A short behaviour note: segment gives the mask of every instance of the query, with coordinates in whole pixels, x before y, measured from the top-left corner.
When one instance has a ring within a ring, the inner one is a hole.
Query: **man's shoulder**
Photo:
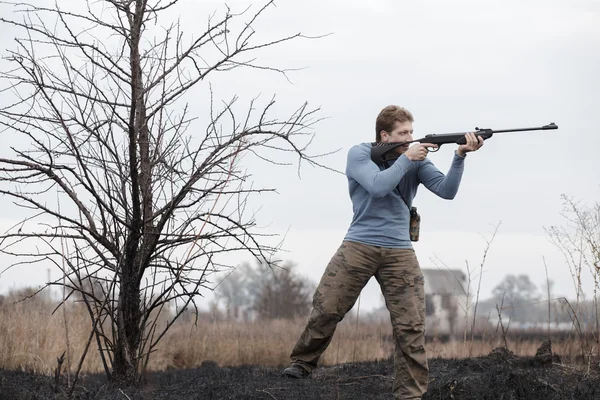
[[[371,143],[367,142],[363,142],[354,145],[349,148],[348,153],[348,157],[351,158],[361,157],[368,156],[370,157],[370,153],[372,145]]]
[[[362,142],[351,146],[349,150],[350,151],[359,151],[363,152],[368,151],[371,149],[372,145],[372,143],[368,142]]]

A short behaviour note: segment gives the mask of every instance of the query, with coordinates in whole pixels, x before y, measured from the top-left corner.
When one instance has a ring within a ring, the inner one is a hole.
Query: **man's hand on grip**
[[[412,146],[404,153],[407,158],[412,161],[421,161],[425,159],[429,151],[428,148],[432,148],[437,149],[439,145],[429,143],[423,144],[419,143]]]

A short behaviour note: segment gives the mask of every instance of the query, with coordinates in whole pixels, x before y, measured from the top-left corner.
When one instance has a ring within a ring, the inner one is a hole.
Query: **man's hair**
[[[413,116],[410,111],[402,107],[394,105],[389,105],[381,110],[376,120],[376,142],[381,142],[381,131],[391,132],[394,128],[395,122],[403,123],[407,121],[414,122]]]

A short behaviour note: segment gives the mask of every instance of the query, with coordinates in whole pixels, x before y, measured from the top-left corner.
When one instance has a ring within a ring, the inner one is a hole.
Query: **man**
[[[437,145],[425,144],[404,145],[396,148],[395,159],[390,159],[378,166],[370,159],[371,143],[363,143],[352,147],[348,152],[346,172],[354,215],[344,240],[327,266],[313,297],[313,308],[307,324],[291,354],[291,366],[285,369],[281,375],[297,378],[307,378],[330,343],[337,325],[354,305],[361,291],[373,275],[378,281],[391,317],[395,347],[394,361],[395,375],[392,391],[396,399],[419,399],[428,389],[428,365],[424,346],[425,327],[424,279],[409,236],[410,209],[419,185],[423,184],[427,189],[444,199],[453,199],[457,193],[462,176],[466,154],[481,148],[484,140],[469,132],[466,136],[467,143],[458,147],[454,154],[451,167],[445,176],[427,157],[428,147],[437,149]],[[412,141],[414,119],[409,111],[399,106],[389,105],[381,111],[376,120],[376,142],[393,143]]]

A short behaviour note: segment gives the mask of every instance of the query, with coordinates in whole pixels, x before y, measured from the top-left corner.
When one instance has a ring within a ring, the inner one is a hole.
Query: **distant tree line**
[[[225,314],[225,318],[239,320],[270,319],[291,319],[308,314],[316,284],[307,277],[299,273],[297,265],[293,262],[289,261],[280,266],[270,266],[265,263],[256,263],[254,266],[247,262],[243,263],[225,276],[217,285],[215,291],[216,301],[212,307],[220,307]]]
[[[512,321],[524,324],[537,324],[550,322],[552,326],[564,323],[572,323],[577,318],[582,326],[593,327],[596,323],[596,303],[594,298],[587,300],[575,300],[553,295],[554,282],[550,278],[544,286],[540,288],[532,282],[529,275],[523,274],[518,275],[508,274],[493,290],[491,299],[480,302],[479,306],[486,316],[490,314],[495,318],[498,312],[496,305],[500,309],[504,322]]]

